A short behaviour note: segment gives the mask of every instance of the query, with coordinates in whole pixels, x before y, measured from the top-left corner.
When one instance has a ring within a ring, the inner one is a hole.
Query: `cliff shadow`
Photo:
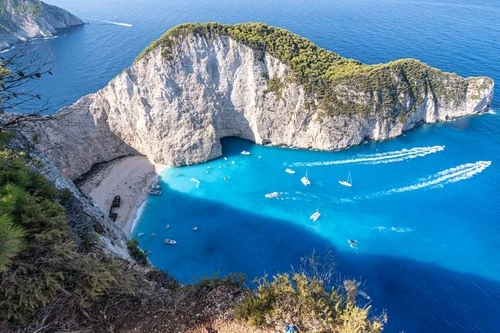
[[[368,254],[353,250],[341,251],[326,239],[307,228],[288,221],[268,217],[235,208],[218,202],[197,198],[165,188],[162,196],[150,198],[134,234],[145,233],[138,238],[142,248],[151,251],[150,258],[154,265],[167,271],[182,282],[196,281],[203,276],[211,276],[217,271],[221,276],[233,272],[244,272],[249,280],[249,286],[253,286],[251,280],[256,276],[290,271],[300,266],[300,257],[310,254],[313,249],[322,252],[329,250],[333,252],[337,276],[343,278],[354,278],[362,282],[361,289],[371,296],[372,302],[358,296],[359,305],[372,305],[372,314],[376,315],[386,308],[390,319],[384,332],[494,332],[498,328],[500,309],[500,282],[488,279],[472,274],[456,272],[436,265],[394,256]],[[178,242],[175,246],[163,244],[163,238],[173,238]],[[192,230],[195,225],[198,229]]]

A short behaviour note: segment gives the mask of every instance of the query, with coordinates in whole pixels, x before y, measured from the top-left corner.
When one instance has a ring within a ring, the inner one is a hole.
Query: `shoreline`
[[[147,193],[151,186],[156,180],[164,166],[151,163],[145,156],[132,156],[113,161],[106,164],[93,174],[88,176],[80,185],[80,188],[87,192],[101,210],[106,214],[112,212],[117,214],[116,223],[122,230],[129,239],[144,207],[148,195]],[[115,196],[120,196],[121,200],[120,206],[111,208],[111,204]]]

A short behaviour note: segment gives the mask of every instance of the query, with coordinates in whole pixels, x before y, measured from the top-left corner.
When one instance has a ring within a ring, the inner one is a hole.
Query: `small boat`
[[[371,297],[365,292],[361,290],[357,292],[359,293],[358,294],[364,298],[369,301],[371,301]]]
[[[145,234],[141,232],[141,233],[138,234],[138,237],[140,237],[144,235]]]
[[[352,182],[350,170],[348,174],[347,180],[339,180],[339,183],[344,186],[351,187],[352,187]]]
[[[272,192],[264,195],[266,196],[264,197],[269,198],[276,198],[280,196],[280,193],[278,192]]]
[[[224,160],[228,160],[227,157],[224,157]]]
[[[316,222],[319,218],[321,215],[317,209],[316,212],[315,212],[310,216],[310,220],[313,220],[311,221]]]
[[[168,238],[164,240],[165,245],[166,244],[173,245],[177,243],[175,240],[171,239],[168,239]]]
[[[144,251],[145,256],[146,255],[148,255],[152,252],[148,250],[146,251]]]
[[[231,179],[230,178],[229,176],[226,176],[222,179],[227,180]]]
[[[295,174],[295,171],[293,169],[287,168],[285,171],[286,173],[291,174]]]
[[[161,190],[161,184],[158,182],[156,182],[152,184],[151,187],[152,190],[159,190],[157,191]]]
[[[170,229],[171,227],[172,226],[168,224],[164,227],[167,229]]]
[[[251,153],[247,151],[245,151],[245,150],[240,153],[243,155],[250,155]]]
[[[355,240],[348,239],[348,242],[351,248],[356,249],[357,249],[358,244],[359,243]]]
[[[112,202],[111,208],[112,206],[112,208],[116,207],[120,207],[121,199],[122,198],[118,195],[116,196],[115,196]]]
[[[261,159],[263,157],[260,155],[259,154],[258,159]]]
[[[193,231],[197,231],[198,229],[198,227],[193,227],[192,229]]]
[[[233,164],[234,166],[235,162],[234,160],[230,162],[232,163],[230,164]]]
[[[162,194],[161,190],[157,189],[150,189],[148,192],[149,195],[160,195]]]
[[[310,181],[308,177],[308,173],[306,168],[306,173],[304,177],[301,178],[301,182],[306,186],[311,185]]]
[[[155,235],[157,234],[153,233],[148,235],[151,237],[157,236]]]

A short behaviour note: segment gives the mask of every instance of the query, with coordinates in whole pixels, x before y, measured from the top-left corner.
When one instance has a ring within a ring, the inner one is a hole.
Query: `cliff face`
[[[61,8],[47,4],[41,1],[35,0],[3,0],[0,6],[0,50],[5,49],[20,41],[25,41],[35,38],[51,37],[55,35],[57,30],[74,26],[82,25],[83,23],[79,18]]]
[[[88,170],[92,164],[127,154],[142,153],[156,163],[176,166],[203,162],[221,155],[220,139],[227,136],[236,136],[260,143],[312,149],[335,150],[358,144],[367,139],[382,140],[392,138],[422,122],[433,123],[482,112],[489,106],[493,93],[493,81],[485,77],[464,79],[453,74],[442,73],[416,61],[375,66],[354,76],[333,82],[328,91],[336,104],[328,105],[296,80],[292,69],[282,61],[223,34],[204,35],[189,33],[171,37],[168,46],[157,45],[132,66],[112,80],[106,87],[94,94],[86,96],[72,106],[60,112],[72,111],[65,120],[42,124],[39,130],[50,134],[41,136],[40,147],[48,151],[49,157],[69,178],[75,178]],[[412,76],[413,68],[417,68],[420,74]]]

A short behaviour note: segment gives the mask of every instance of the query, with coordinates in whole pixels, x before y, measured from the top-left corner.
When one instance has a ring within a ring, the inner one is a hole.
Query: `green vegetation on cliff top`
[[[344,114],[382,112],[395,118],[402,117],[414,111],[423,100],[426,92],[438,102],[465,98],[468,82],[455,74],[442,72],[414,59],[403,59],[385,64],[367,65],[356,60],[344,58],[335,53],[319,47],[310,41],[286,30],[259,23],[249,23],[230,25],[215,23],[189,23],[179,25],[171,29],[145,49],[135,60],[137,62],[156,47],[161,47],[162,55],[168,60],[174,59],[174,50],[179,44],[178,40],[190,35],[205,36],[212,39],[218,36],[227,36],[255,50],[257,60],[263,60],[266,53],[278,59],[289,66],[291,79],[302,85],[310,98],[318,102],[318,107],[332,114]],[[273,73],[268,73],[272,80]],[[356,92],[353,99],[352,90]]]

